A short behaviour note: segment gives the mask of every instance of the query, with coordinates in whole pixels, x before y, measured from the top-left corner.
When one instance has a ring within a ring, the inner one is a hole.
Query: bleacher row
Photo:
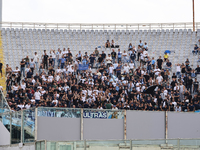
[[[163,56],[165,50],[170,50],[174,52],[170,56],[170,60],[172,64],[183,63],[188,57],[192,65],[196,67],[197,63],[197,56],[193,56],[191,52],[196,44],[200,38],[200,28],[194,33],[191,29],[159,30],[82,30],[44,29],[34,29],[2,28],[2,40],[4,53],[4,57],[5,63],[8,63],[13,69],[17,66],[19,66],[19,61],[27,56],[32,57],[36,50],[40,56],[45,48],[48,52],[50,49],[54,49],[57,51],[58,48],[70,48],[74,57],[79,51],[91,53],[94,51],[95,47],[101,47],[100,50],[104,50],[110,52],[109,50],[104,48],[105,40],[114,40],[116,45],[120,45],[120,50],[128,50],[129,42],[133,45],[137,46],[140,40],[148,43],[149,55],[152,57],[158,58],[159,55]],[[175,67],[173,67],[173,71],[175,71]]]

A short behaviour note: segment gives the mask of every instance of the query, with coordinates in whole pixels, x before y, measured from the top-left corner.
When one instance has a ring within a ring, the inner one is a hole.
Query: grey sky
[[[33,22],[72,23],[154,23],[177,22],[192,22],[192,0],[3,0],[3,21],[24,22]],[[200,22],[200,9],[197,9],[197,6],[200,6],[200,0],[195,0],[195,8],[196,14],[195,18],[196,22]]]

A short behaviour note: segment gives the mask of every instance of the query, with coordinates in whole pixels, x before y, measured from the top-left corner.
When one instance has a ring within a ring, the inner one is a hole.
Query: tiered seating
[[[180,63],[184,62],[187,57],[190,60],[192,65],[197,66],[197,56],[193,56],[191,52],[194,46],[197,42],[200,37],[200,31],[198,28],[197,32],[192,32],[192,29],[158,30],[125,30],[119,30],[115,31],[107,30],[73,30],[41,29],[26,29],[2,28],[2,39],[4,51],[5,59],[5,63],[9,63],[11,66],[13,68],[18,65],[20,60],[28,55],[30,58],[36,50],[40,56],[45,48],[47,50],[53,49],[57,50],[59,48],[67,48],[69,47],[72,51],[73,55],[77,54],[79,50],[83,51],[87,51],[89,53],[93,52],[95,47],[100,46],[104,46],[105,40],[114,40],[117,45],[120,45],[120,50],[127,50],[129,43],[131,43],[136,46],[139,42],[141,40],[148,43],[150,56],[154,56],[156,59],[159,55],[163,56],[165,50],[171,50],[176,52],[170,55],[170,60],[173,64]],[[172,68],[175,69],[175,67]]]

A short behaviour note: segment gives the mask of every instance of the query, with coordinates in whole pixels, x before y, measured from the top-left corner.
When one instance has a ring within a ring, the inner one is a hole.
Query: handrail
[[[2,96],[2,98],[5,102],[8,107],[10,113],[11,111],[11,109],[6,99],[2,90],[0,88],[0,92]],[[3,101],[2,102],[3,104]],[[2,109],[3,109],[3,108],[2,107]]]
[[[192,29],[193,27],[193,23],[191,22],[187,22],[167,23],[50,23],[30,22],[0,22],[2,28],[18,28],[27,29],[31,28],[34,29],[59,29],[78,30],[150,30],[161,29],[159,30],[166,29]],[[196,30],[199,29],[200,29],[200,22],[195,22]]]

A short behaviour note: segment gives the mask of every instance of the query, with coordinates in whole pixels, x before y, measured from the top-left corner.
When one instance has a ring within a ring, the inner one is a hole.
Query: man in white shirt
[[[115,63],[113,65],[114,69],[116,69],[118,65],[117,61],[115,61]]]
[[[38,103],[39,103],[41,95],[41,94],[38,89],[37,89],[35,93],[34,94],[35,98],[35,102]]]
[[[67,50],[66,52],[65,48],[63,48],[62,55],[63,56],[65,57],[63,58],[66,58]],[[62,58],[63,57],[61,57],[61,58]]]
[[[162,80],[163,82],[163,78],[160,73],[156,79],[156,82],[157,80],[158,84],[161,84]]]
[[[154,68],[154,72],[157,77],[161,71],[158,67],[158,65],[155,70]]]
[[[15,70],[13,70],[13,71],[16,76],[17,76],[19,71],[20,71],[18,67],[17,66]]]
[[[55,107],[56,105],[57,107],[58,101],[55,96],[54,99],[52,102],[52,105],[53,103]]]
[[[58,69],[57,68],[56,73],[61,73],[62,71],[59,66]]]
[[[127,73],[129,73],[129,69],[131,68],[127,65],[127,62],[124,67],[124,71]]]
[[[143,53],[145,59],[148,55],[148,51],[144,50]]]
[[[25,108],[28,109],[31,107],[30,103],[29,103],[25,105]]]
[[[124,50],[123,54],[122,52],[123,58],[124,63],[127,63],[127,52]]]
[[[136,91],[139,92],[140,92],[140,88],[141,84],[139,80],[136,84]]]
[[[53,81],[53,77],[50,73],[48,77],[48,82],[52,82]]]
[[[106,57],[106,62],[108,67],[111,65],[112,61],[111,55],[109,53],[107,59]]]
[[[109,76],[112,76],[113,74],[114,68],[112,64],[111,65],[109,68]]]

